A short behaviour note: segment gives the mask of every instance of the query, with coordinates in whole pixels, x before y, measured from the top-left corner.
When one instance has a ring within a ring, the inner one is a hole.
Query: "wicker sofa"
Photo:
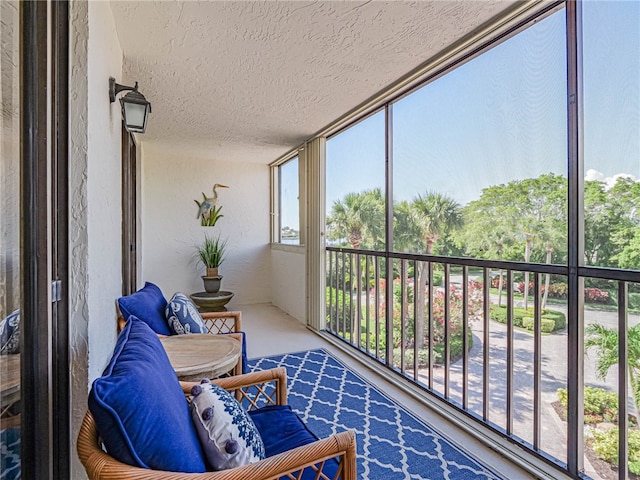
[[[356,446],[354,432],[342,432],[321,440],[313,434],[287,404],[286,369],[280,368],[199,382],[179,382],[157,335],[144,321],[131,316],[120,333],[111,358],[102,376],[94,380],[88,400],[88,408],[79,432],[77,443],[78,455],[90,479],[233,479],[356,480]],[[234,462],[218,467],[211,455],[211,448],[220,448],[221,443],[233,442],[238,449],[226,450],[226,456]],[[223,404],[211,408],[201,407],[205,389],[223,399]],[[260,445],[258,454],[246,461],[241,452],[255,452],[256,443]],[[218,436],[218,426],[225,433]]]
[[[117,461],[102,449],[96,424],[91,413],[87,411],[80,429],[77,444],[78,455],[90,479],[95,480],[175,480],[188,478],[196,480],[262,480],[282,478],[298,479],[302,469],[307,468],[314,479],[329,479],[356,480],[356,451],[355,434],[351,431],[342,432],[267,458],[259,462],[229,470],[192,474],[152,470],[135,467]],[[258,408],[258,404],[264,401],[269,405],[287,405],[286,371],[283,367],[269,370],[215,380],[212,382],[233,393],[239,392],[242,402],[248,405],[248,409],[253,410]],[[331,477],[323,473],[326,462],[338,459],[338,470]],[[196,382],[181,382],[181,387],[187,396]]]

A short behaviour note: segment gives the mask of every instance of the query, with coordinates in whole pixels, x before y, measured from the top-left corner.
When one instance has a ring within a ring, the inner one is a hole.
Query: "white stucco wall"
[[[269,170],[267,165],[253,163],[229,162],[204,156],[178,155],[155,148],[142,142],[142,212],[142,280],[157,283],[168,299],[176,292],[190,293],[203,291],[201,276],[205,269],[194,259],[195,245],[201,242],[205,235],[220,235],[228,240],[228,256],[220,268],[220,273],[223,277],[221,290],[234,292],[234,296],[229,305],[271,302],[271,288],[269,234]],[[222,217],[215,227],[202,227],[196,217],[198,208],[194,200],[202,200],[202,191],[210,197],[214,183],[229,185],[230,189],[219,189],[218,205],[223,205]]]
[[[100,375],[110,357],[116,338],[114,301],[121,293],[121,190],[120,113],[117,104],[110,105],[108,97],[108,80],[110,75],[120,79],[122,68],[122,54],[109,4],[105,2],[72,1],[70,7],[71,26],[70,131],[70,283],[68,291],[70,306],[72,437],[74,444],[82,417],[86,410],[88,390],[93,379]],[[72,455],[72,479],[87,477],[76,455]]]
[[[305,248],[301,246],[278,245],[274,244],[271,248],[272,303],[279,308],[306,325],[306,299]]]
[[[88,89],[88,165],[87,190],[89,254],[88,259],[89,321],[89,380],[101,375],[111,355],[116,337],[114,300],[121,295],[122,289],[121,221],[122,217],[121,188],[121,115],[119,102],[110,103],[108,96],[108,80],[111,75],[122,83],[122,52],[117,36],[111,10],[108,2],[89,2]]]

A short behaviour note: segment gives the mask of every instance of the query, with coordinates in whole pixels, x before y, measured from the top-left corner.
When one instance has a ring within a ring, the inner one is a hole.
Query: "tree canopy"
[[[517,180],[484,188],[479,198],[462,207],[445,194],[430,191],[417,195],[410,201],[393,202],[394,251],[420,253],[453,254],[478,258],[563,264],[567,261],[567,222],[568,182],[565,176],[548,173],[535,178]],[[640,183],[628,177],[619,177],[612,187],[601,181],[584,181],[584,239],[585,261],[587,265],[640,269]],[[385,233],[385,199],[381,188],[358,192],[351,192],[333,204],[327,220],[329,241],[354,248],[384,249]]]

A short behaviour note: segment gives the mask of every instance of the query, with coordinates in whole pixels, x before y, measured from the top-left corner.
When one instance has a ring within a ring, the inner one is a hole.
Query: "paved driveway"
[[[567,370],[567,331],[563,330],[552,334],[542,334],[542,381],[541,442],[546,452],[566,462],[566,427],[550,405],[557,400],[557,388],[566,388]],[[525,440],[532,443],[533,437],[533,335],[518,328],[514,333],[514,419],[513,432]],[[506,412],[506,356],[507,352],[506,325],[490,321],[490,374],[489,379],[490,407],[490,421],[504,428]],[[468,372],[469,408],[482,416],[483,361],[483,323],[475,320],[472,324],[474,343],[470,352]],[[596,351],[585,354],[584,365],[584,385],[603,387],[615,392],[617,388],[617,367],[613,367],[604,381],[595,375]],[[462,404],[462,362],[458,361],[450,367],[450,398]],[[617,312],[594,310],[585,310],[585,324],[599,323],[609,327],[617,327]],[[434,372],[434,387],[438,392],[444,393],[444,368],[437,368]],[[629,315],[629,326],[640,323],[640,315]],[[599,478],[586,462],[585,469],[594,478]],[[566,307],[549,305],[554,309],[566,312]],[[422,381],[427,382],[426,370],[420,374]],[[631,396],[628,402],[631,409],[633,404]]]

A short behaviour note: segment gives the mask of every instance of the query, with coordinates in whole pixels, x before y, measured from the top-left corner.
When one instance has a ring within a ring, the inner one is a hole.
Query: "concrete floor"
[[[418,401],[412,396],[400,390],[381,375],[362,365],[321,336],[311,331],[298,321],[272,305],[266,304],[257,305],[231,305],[229,309],[242,311],[243,330],[247,333],[247,343],[248,357],[253,358],[301,351],[318,348],[324,348],[395,400],[405,408],[437,430],[467,452],[509,480],[532,479],[537,478],[522,469],[517,465],[486,446],[451,422]],[[553,472],[549,472],[550,478],[554,478]]]

